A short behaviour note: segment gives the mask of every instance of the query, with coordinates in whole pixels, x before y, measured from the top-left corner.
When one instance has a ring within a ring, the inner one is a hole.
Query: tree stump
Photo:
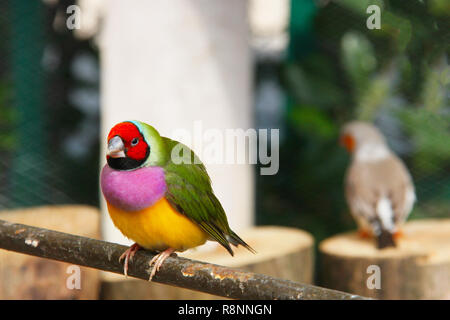
[[[377,250],[373,239],[362,239],[354,232],[337,235],[325,240],[320,244],[319,249],[322,259],[322,286],[329,288],[357,294],[378,299],[450,299],[450,219],[437,219],[433,220],[419,220],[408,222],[403,228],[404,235],[397,241],[397,247]]]
[[[241,247],[233,249],[235,253],[234,258],[222,247],[216,246],[209,251],[197,250],[179,254],[184,257],[252,272],[259,273],[303,283],[312,283],[313,277],[314,254],[313,249],[314,242],[312,237],[309,233],[293,228],[265,226],[266,227],[256,227],[237,233],[258,252],[254,255]],[[208,294],[155,283],[147,283],[143,281],[131,279],[109,273],[104,273],[101,293],[102,299],[224,299]]]
[[[99,271],[85,267],[71,266],[70,264],[17,253],[10,251],[0,250],[0,300],[7,299],[98,299],[100,284]],[[24,224],[92,238],[100,239],[100,214],[98,209],[86,206],[68,206],[48,206],[6,211],[0,212],[0,219],[16,223]],[[30,245],[36,246],[40,244],[31,242]],[[79,282],[75,279],[79,273]],[[79,283],[81,287],[77,288]]]

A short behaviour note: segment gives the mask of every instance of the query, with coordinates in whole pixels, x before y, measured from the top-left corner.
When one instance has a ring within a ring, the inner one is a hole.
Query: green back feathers
[[[179,143],[170,139],[162,137],[167,147],[169,159],[164,167],[167,186],[168,190],[166,196],[167,200],[180,212],[199,225],[212,239],[218,242],[227,249],[230,254],[233,255],[230,243],[236,246],[240,244],[253,252],[255,251],[233,232],[229,227],[226,215],[222,206],[214,194],[211,186],[211,182],[204,166],[193,152],[187,147],[182,145],[183,149],[190,152],[191,163],[176,164],[172,161],[170,156],[172,148],[176,147]]]

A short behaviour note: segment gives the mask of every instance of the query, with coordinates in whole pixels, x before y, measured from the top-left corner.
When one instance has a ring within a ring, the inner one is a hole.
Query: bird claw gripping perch
[[[150,260],[149,265],[151,268],[153,264],[154,265],[150,273],[149,281],[151,281],[154,276],[159,270],[164,261],[172,254],[176,251],[174,250],[176,249],[170,248],[156,255]]]
[[[141,247],[136,243],[135,243],[129,247],[119,258],[119,262],[120,264],[122,260],[125,259],[124,264],[124,274],[126,278],[128,275],[128,264],[130,260],[131,262],[135,254]]]

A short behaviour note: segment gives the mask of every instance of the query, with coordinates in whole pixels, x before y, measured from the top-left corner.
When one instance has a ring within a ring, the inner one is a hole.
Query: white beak
[[[125,147],[122,140],[119,136],[115,136],[109,140],[108,145],[107,155],[113,158],[122,158],[126,157],[125,152]]]

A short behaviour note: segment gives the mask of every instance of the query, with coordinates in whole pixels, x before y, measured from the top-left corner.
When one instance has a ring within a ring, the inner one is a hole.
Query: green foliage
[[[336,135],[337,129],[335,125],[330,118],[327,117],[324,113],[317,109],[313,107],[303,105],[292,110],[290,121],[291,121],[293,127],[303,134],[309,134],[325,140],[330,139]]]
[[[430,0],[429,3],[429,9],[432,14],[436,16],[450,16],[450,2],[447,0]]]
[[[449,167],[450,157],[450,113],[439,116],[434,112],[426,108],[422,107],[415,110],[404,110],[399,113],[399,117],[403,120],[412,140],[417,147],[412,160],[416,175],[424,176],[439,172],[443,168]],[[446,180],[447,184],[450,181]]]
[[[369,40],[362,34],[358,32],[348,31],[342,38],[341,45],[342,59],[342,63],[353,86],[357,92],[362,92],[366,90],[371,80],[369,77],[375,70],[377,63],[373,47]]]

